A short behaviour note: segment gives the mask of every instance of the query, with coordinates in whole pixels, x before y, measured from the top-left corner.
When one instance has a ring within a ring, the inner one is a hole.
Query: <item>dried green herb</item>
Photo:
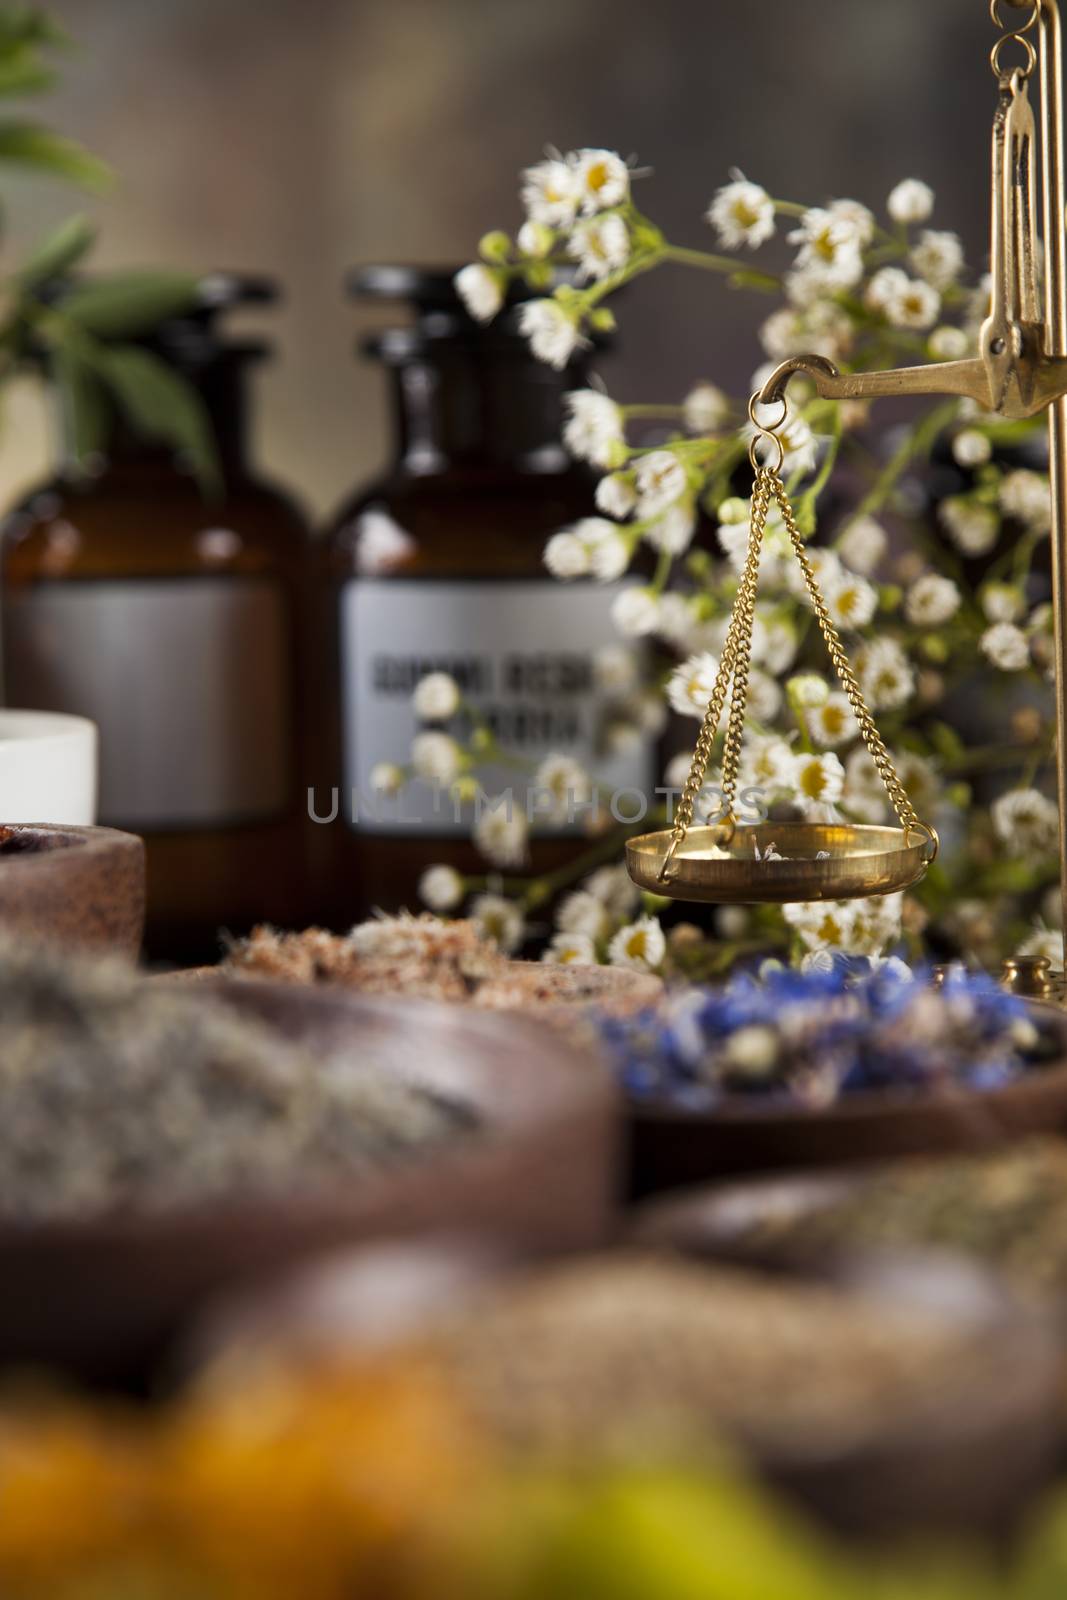
[[[349,1180],[472,1128],[473,1113],[350,1052],[324,1060],[199,993],[163,990],[111,964],[72,964],[53,954],[0,950],[0,1216],[25,1218],[84,1216],[128,1207],[155,1208],[251,1190],[272,1190]]]

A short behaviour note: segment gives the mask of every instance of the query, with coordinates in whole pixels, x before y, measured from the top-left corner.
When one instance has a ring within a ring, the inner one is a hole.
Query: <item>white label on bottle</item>
[[[267,578],[210,578],[42,582],[9,597],[5,612],[6,700],[11,706],[78,713],[95,721],[100,733],[100,821],[141,831],[219,826],[264,819],[283,811],[289,798],[290,708],[286,667],[288,644],[285,610],[279,586]]]
[[[598,782],[606,808],[615,794],[628,819],[648,793],[652,775],[650,741],[631,728],[628,740],[617,739],[627,690],[602,687],[595,667],[602,647],[623,648],[610,618],[610,605],[622,586],[582,584],[565,587],[554,581],[397,581],[360,579],[346,583],[341,594],[345,816],[366,832],[389,832],[426,829],[441,835],[469,832],[470,811],[459,814],[449,793],[415,778],[392,800],[374,795],[370,775],[378,763],[410,764],[412,741],[420,730],[411,699],[416,686],[429,672],[444,671],[455,678],[465,700],[517,764],[478,768],[477,779],[488,797],[510,792],[513,804],[543,826],[547,814],[532,785],[533,770],[549,753],[571,757]],[[571,825],[578,826],[587,815],[578,806]],[[635,670],[639,668],[640,648],[632,646]]]

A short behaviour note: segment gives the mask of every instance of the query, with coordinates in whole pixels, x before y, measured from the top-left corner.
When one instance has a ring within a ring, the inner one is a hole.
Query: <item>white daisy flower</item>
[[[897,641],[889,637],[877,637],[866,644],[857,656],[856,667],[864,697],[872,710],[897,710],[907,703],[914,691],[915,679],[913,668]]]
[[[949,621],[957,612],[962,602],[962,597],[956,584],[950,579],[932,572],[923,575],[914,582],[907,592],[904,603],[904,613],[908,621],[918,627],[936,627]]]
[[[636,506],[637,499],[631,476],[620,473],[613,473],[599,480],[595,493],[595,501],[598,509],[607,515],[621,520],[629,516]]]
[[[753,662],[777,677],[788,671],[795,659],[798,646],[798,634],[793,624],[787,617],[757,613],[754,624],[751,649]]]
[[[555,300],[542,298],[530,301],[522,305],[519,314],[520,333],[528,340],[532,353],[538,359],[560,371],[566,366],[579,344],[583,343],[574,315],[568,312]]]
[[[782,907],[785,920],[795,929],[809,950],[848,949],[851,944],[856,914],[853,902],[818,901],[797,903]]]
[[[600,898],[586,889],[578,889],[564,896],[557,907],[555,921],[560,932],[595,940],[605,937],[611,929],[612,919],[608,909]]]
[[[606,866],[598,869],[584,880],[583,888],[601,902],[612,917],[619,918],[629,916],[638,903],[640,895],[624,864]]]
[[[859,729],[848,697],[841,690],[830,693],[823,704],[807,713],[806,721],[811,738],[824,747],[835,748],[850,741],[857,736]]]
[[[887,200],[887,210],[890,217],[898,223],[906,225],[915,224],[928,220],[932,212],[934,203],[934,193],[930,186],[918,179],[910,178],[902,181],[894,187]]]
[[[935,329],[930,335],[928,342],[929,353],[937,361],[952,361],[966,358],[970,350],[970,341],[964,330],[947,325]]]
[[[687,490],[688,482],[684,466],[673,452],[666,450],[656,450],[638,458],[635,467],[635,485],[639,506],[639,514],[644,518],[656,517],[673,505]]]
[[[781,361],[795,355],[805,353],[808,347],[808,340],[804,318],[796,309],[787,306],[778,308],[763,322],[759,331],[760,342],[766,354],[774,361]]]
[[[709,653],[699,653],[691,656],[674,670],[668,681],[667,696],[669,704],[679,714],[699,719],[704,716],[713,691],[719,668],[719,661]]]
[[[820,590],[825,594],[827,590],[844,581],[848,576],[836,551],[822,546],[808,546],[806,550],[806,558],[813,571]],[[803,572],[795,559],[785,569],[786,583],[792,594],[810,608],[812,603]]]
[[[963,244],[955,233],[943,231],[924,230],[912,250],[910,257],[911,264],[920,277],[942,293],[954,284],[960,276],[964,262]]]
[[[706,213],[706,219],[716,231],[720,244],[727,249],[734,250],[745,246],[755,249],[775,233],[775,216],[773,200],[762,187],[745,179],[738,171],[732,171],[730,183],[717,191]]]
[[[860,202],[846,198],[833,201],[828,209],[835,220],[849,225],[860,247],[866,247],[873,240],[875,229],[875,219],[873,213]]]
[[[630,232],[624,220],[615,213],[600,217],[591,217],[578,224],[571,233],[568,246],[569,252],[578,263],[578,278],[584,280],[602,280],[626,266],[631,254]]]
[[[602,468],[609,469],[619,464],[625,453],[625,431],[621,409],[610,397],[594,389],[569,391],[563,398],[566,417],[563,430],[564,443],[572,456]]]
[[[596,650],[593,659],[593,675],[598,688],[609,693],[622,693],[634,687],[639,678],[637,661],[633,652],[622,645],[605,645]]]
[[[691,506],[684,504],[675,504],[665,513],[656,519],[645,531],[644,538],[653,548],[678,557],[690,546],[696,527],[696,518]]]
[[[587,935],[562,932],[554,935],[548,947],[542,954],[542,962],[564,965],[573,964],[585,965],[596,963],[596,955],[593,941]]]
[[[667,948],[660,923],[653,917],[643,916],[633,923],[620,929],[612,939],[608,949],[608,958],[611,965],[639,971],[656,971],[662,963]]]
[[[846,630],[855,630],[865,627],[873,617],[878,607],[878,592],[865,578],[843,569],[838,577],[823,590],[824,600],[831,618],[837,627]]]
[[[667,789],[677,792],[684,790],[692,762],[692,754],[687,752],[680,752],[669,761],[664,772],[664,784]]]
[[[722,390],[709,382],[702,382],[695,385],[686,396],[683,405],[683,423],[687,432],[698,436],[715,433],[727,423],[730,413],[730,401]]]
[[[465,308],[474,319],[481,322],[491,321],[499,312],[504,302],[506,278],[504,274],[479,263],[474,263],[464,267],[454,275],[453,284]]]
[[[590,553],[588,548],[573,531],[563,530],[551,536],[546,545],[543,558],[546,567],[553,577],[565,581],[588,576],[590,572]]]
[[[470,916],[481,937],[493,943],[505,954],[512,954],[521,945],[525,931],[524,917],[521,908],[516,902],[494,894],[483,894],[474,899],[470,908]]]
[[[370,775],[370,786],[373,792],[384,797],[395,797],[403,788],[406,779],[402,768],[394,763],[384,762],[373,765]]]
[[[773,721],[781,709],[782,692],[774,678],[756,668],[751,668],[749,675],[746,705],[749,716],[757,722],[765,724]]]
[[[1016,854],[1039,856],[1050,854],[1055,850],[1058,837],[1059,816],[1057,804],[1033,788],[1009,790],[992,804],[991,813],[994,830],[998,838]]]
[[[853,522],[836,542],[835,548],[843,561],[854,571],[866,576],[872,574],[883,559],[888,548],[888,536],[880,524],[872,517],[862,516]]]
[[[1017,956],[1027,959],[1044,958],[1050,962],[1050,971],[1054,973],[1062,973],[1064,966],[1064,940],[1062,931],[1039,928],[1021,943],[1016,952]]]
[[[782,472],[787,475],[809,473],[814,469],[818,456],[818,442],[810,426],[802,416],[794,414],[775,430],[775,436],[783,448]],[[743,437],[749,442],[764,431],[748,422],[743,429]],[[774,452],[772,447],[768,447],[767,453],[773,463]]]
[[[418,733],[412,742],[411,761],[415,774],[425,782],[444,785],[453,782],[460,772],[462,765],[462,752],[456,741],[446,734],[434,731]]]
[[[599,582],[612,583],[622,577],[629,567],[631,556],[630,544],[621,535],[614,524],[601,519],[589,518],[578,524],[575,531],[588,550],[591,575]]]
[[[870,309],[884,313],[890,305],[908,285],[910,281],[908,274],[898,267],[887,266],[880,269],[872,275],[864,294],[865,303]]]
[[[551,800],[547,808],[539,807],[539,814],[556,824],[573,821],[576,809],[587,804],[592,792],[591,780],[580,763],[564,754],[554,753],[544,759],[537,769],[533,782],[541,800]]]
[[[453,716],[459,707],[461,698],[458,684],[450,674],[441,671],[428,673],[418,683],[413,695],[413,705],[417,717],[424,721],[443,721]]]
[[[496,806],[487,806],[474,824],[473,839],[480,852],[494,865],[506,868],[520,866],[526,861],[528,853],[528,824],[524,813],[516,807],[507,803]]]
[[[800,803],[807,808],[818,805],[834,805],[841,797],[844,784],[844,768],[836,755],[828,751],[820,753],[799,753],[794,756],[792,787]]]
[[[789,242],[800,246],[796,263],[798,270],[820,279],[827,288],[848,288],[854,286],[864,274],[860,245],[854,225],[844,217],[822,208],[811,208],[801,217],[799,227],[788,235]]]
[[[676,591],[667,591],[660,597],[656,633],[686,654],[695,653],[689,642],[698,625],[695,609],[687,596]]]
[[[902,895],[896,894],[852,901],[853,920],[846,949],[850,955],[873,957],[878,955],[885,947],[898,941],[901,936]]]
[[[904,749],[892,753],[892,758],[902,785],[920,814],[930,813],[936,810],[941,801],[940,779],[930,761],[913,751]]]
[[[998,494],[999,504],[1004,515],[1022,523],[1036,532],[1047,532],[1051,522],[1051,506],[1049,480],[1043,475],[1027,469],[1018,469],[1006,475],[1001,482]]]
[[[849,814],[869,823],[878,823],[884,821],[888,813],[888,797],[873,761],[865,747],[861,746],[849,753],[845,763],[845,785],[841,802]]]
[[[992,458],[992,445],[988,436],[976,429],[966,429],[954,437],[952,444],[953,456],[958,465],[967,470],[971,470],[987,463]]]
[[[1025,614],[1025,597],[1021,590],[1012,585],[1004,583],[992,582],[983,587],[980,597],[983,613],[991,623],[1006,622],[1015,622]]]
[[[942,501],[938,509],[938,516],[953,542],[965,556],[978,557],[988,553],[996,544],[1000,529],[999,518],[993,509],[965,496],[953,496]]]
[[[522,200],[529,220],[552,229],[567,228],[574,222],[582,196],[581,180],[574,167],[561,159],[553,157],[525,170],[522,176]]]
[[[612,620],[618,631],[627,637],[640,637],[655,632],[658,619],[658,605],[656,597],[647,589],[636,587],[623,590],[612,603],[611,612]]]
[[[571,158],[578,185],[582,209],[588,214],[620,206],[628,199],[630,191],[630,171],[626,162],[614,151],[590,148],[578,151]]]
[[[924,330],[933,326],[939,316],[941,308],[941,296],[933,286],[921,279],[910,279],[891,298],[885,308],[886,318],[893,327],[905,330]]]
[[[995,623],[983,633],[980,640],[980,648],[993,665],[1003,672],[1017,672],[1025,670],[1030,664],[1029,644],[1025,633],[1013,623]]]
[[[785,740],[775,735],[751,736],[746,742],[742,754],[742,759],[740,788],[756,788],[767,794],[788,790],[792,787],[795,759],[793,750]]]
[[[446,864],[438,864],[430,867],[423,872],[418,883],[418,894],[421,901],[432,910],[439,913],[450,911],[459,905],[464,895],[463,880],[454,868]]]

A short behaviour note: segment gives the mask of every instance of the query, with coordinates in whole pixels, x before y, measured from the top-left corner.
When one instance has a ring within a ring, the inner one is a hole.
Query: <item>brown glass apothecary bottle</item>
[[[303,920],[305,812],[299,779],[300,617],[307,567],[307,525],[289,497],[259,477],[245,456],[248,370],[270,347],[222,338],[218,317],[229,307],[276,298],[270,281],[217,274],[203,280],[196,309],[161,324],[137,342],[159,353],[197,387],[211,417],[221,466],[222,494],[209,500],[168,449],[134,434],[117,414],[109,414],[104,449],[86,471],[68,464],[7,516],[2,532],[3,670],[7,705],[80,713],[99,724],[101,757],[99,821],[142,834],[148,849],[147,953],[153,959],[183,963],[210,960],[218,955],[220,929],[240,933],[262,918],[289,924]]]
[[[370,266],[351,275],[354,295],[411,303],[411,324],[375,333],[361,347],[388,371],[394,422],[394,456],[384,472],[340,509],[317,550],[317,633],[320,641],[319,734],[311,808],[317,820],[311,829],[321,912],[339,927],[376,909],[417,908],[417,881],[427,867],[443,860],[472,875],[492,871],[470,842],[470,817],[457,819],[419,779],[409,783],[394,803],[374,794],[371,774],[379,763],[406,765],[418,730],[411,695],[420,678],[434,670],[448,671],[524,767],[488,774],[486,793],[510,786],[523,807],[531,768],[551,752],[573,757],[610,789],[647,791],[653,771],[648,741],[610,742],[612,699],[594,671],[597,651],[620,643],[610,615],[618,584],[559,583],[544,568],[544,547],[551,533],[593,512],[594,478],[568,457],[561,442],[565,393],[589,381],[585,352],[561,373],[534,359],[519,331],[519,307],[512,303],[487,327],[470,319],[454,291],[452,269]],[[548,872],[589,847],[580,821],[534,841],[527,871]]]

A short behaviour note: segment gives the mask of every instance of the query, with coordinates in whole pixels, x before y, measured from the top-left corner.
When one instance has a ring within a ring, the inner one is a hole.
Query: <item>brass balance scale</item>
[[[672,829],[636,837],[626,846],[629,874],[642,888],[679,900],[734,903],[834,900],[891,893],[917,882],[938,853],[935,828],[918,818],[894,769],[824,602],[781,476],[785,453],[778,432],[786,418],[786,387],[796,373],[810,380],[819,396],[840,400],[941,394],[968,397],[986,411],[1011,420],[1049,412],[1061,885],[1067,922],[1067,318],[1061,23],[1057,0],[990,0],[993,22],[1005,31],[990,54],[1000,91],[992,140],[991,311],[981,330],[978,357],[882,372],[843,373],[819,355],[796,356],[780,364],[750,401],[749,416],[756,430],[750,449],[754,480],[750,540],[714,687]],[[770,508],[777,504],[829,653],[897,818],[898,827],[804,822],[740,822],[735,815],[756,589],[763,538]],[[1044,266],[1044,319],[1040,311],[1036,212],[1035,129],[1028,84],[1039,64],[1043,120],[1042,159]],[[730,703],[722,757],[721,800],[714,821],[694,827],[694,814],[727,699]],[[1003,9],[1029,14],[1009,28]],[[770,423],[759,419],[767,407],[779,408]]]

